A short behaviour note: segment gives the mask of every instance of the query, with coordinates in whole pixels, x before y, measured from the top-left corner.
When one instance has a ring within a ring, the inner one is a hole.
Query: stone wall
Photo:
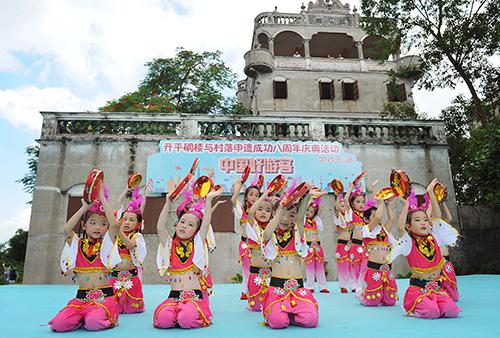
[[[479,207],[466,206],[458,208],[458,212],[461,225],[460,232],[462,236],[457,246],[452,252],[456,267],[457,273],[465,274],[482,273],[500,273],[500,211],[490,207]]]
[[[65,123],[69,120],[75,121],[75,114],[57,113],[44,113],[44,127],[39,141],[41,149],[29,233],[24,279],[24,283],[70,283],[70,278],[61,276],[58,264],[64,241],[62,229],[67,213],[69,197],[76,186],[83,184],[87,174],[94,166],[104,170],[106,182],[109,186],[111,196],[117,196],[125,185],[130,171],[146,172],[147,156],[157,152],[159,140],[166,138],[203,138],[215,135],[200,135],[203,122],[212,121],[229,128],[235,124],[231,117],[210,118],[197,116],[187,116],[131,114],[78,114],[79,122],[92,121],[86,124]],[[382,184],[388,184],[389,173],[392,168],[404,168],[416,186],[424,186],[436,176],[449,188],[449,205],[456,220],[457,215],[449,165],[447,146],[439,135],[442,125],[438,122],[405,121],[390,133],[396,122],[380,120],[332,119],[310,119],[306,121],[290,118],[278,120],[294,126],[305,122],[307,131],[301,138],[309,140],[339,140],[348,152],[354,153],[368,171],[367,179],[369,183],[380,177]],[[236,259],[239,235],[233,233],[216,233],[217,249],[209,261],[216,283],[227,282],[241,270]],[[325,224],[325,231],[319,235],[325,250],[329,280],[337,278],[334,258],[336,236],[332,222],[333,196],[329,195],[322,204],[320,212]],[[149,126],[149,135],[130,134],[136,130],[132,121],[148,121],[173,121],[178,124],[174,135],[155,135]],[[155,264],[156,249],[158,241],[156,235],[145,235],[149,252],[145,265],[143,277],[146,283],[160,283]],[[271,130],[277,119],[260,117],[253,122],[262,126],[271,126],[260,130]],[[342,126],[335,135],[325,136],[325,124]],[[405,132],[405,128],[424,130],[429,127],[430,132],[421,137]],[[406,276],[407,268],[404,263],[396,262],[396,272]],[[121,127],[112,121],[127,118],[126,127]],[[291,134],[275,135],[278,139],[287,139]],[[270,139],[266,134],[256,134],[255,138]],[[106,130],[118,131],[116,135],[104,134]],[[239,137],[228,132],[222,138]],[[106,127],[100,126],[98,131],[99,123],[109,123]]]

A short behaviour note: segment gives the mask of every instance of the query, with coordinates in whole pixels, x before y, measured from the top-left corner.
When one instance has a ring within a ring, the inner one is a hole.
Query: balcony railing
[[[240,139],[291,140],[336,140],[349,144],[446,144],[443,122],[435,120],[394,120],[375,118],[346,118],[334,117],[328,118],[312,117],[308,118],[302,117],[207,115],[177,115],[165,113],[80,113],[42,112],[43,124],[41,140],[100,140],[123,140],[156,141],[163,139]]]

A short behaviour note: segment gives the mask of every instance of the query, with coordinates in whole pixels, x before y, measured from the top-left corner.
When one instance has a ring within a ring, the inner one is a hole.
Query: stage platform
[[[176,329],[164,330],[155,329],[152,325],[153,308],[168,296],[168,287],[164,285],[144,285],[144,292],[147,311],[140,314],[120,316],[119,326],[113,329],[99,332],[89,332],[82,329],[68,333],[52,333],[47,323],[74,295],[77,287],[73,285],[22,285],[0,286],[0,338],[9,338],[30,337],[34,338],[51,337],[96,337],[100,338],[111,337],[128,338],[173,337],[177,338],[192,337],[242,338],[246,337],[259,338],[271,337],[275,338],[354,337],[381,337],[385,338],[432,337],[500,337],[500,275],[472,275],[458,277],[461,298],[458,304],[463,310],[457,319],[424,320],[405,316],[401,306],[404,293],[408,284],[408,279],[398,280],[400,301],[393,307],[368,308],[361,305],[355,300],[353,294],[339,294],[336,282],[329,282],[330,294],[315,293],[320,305],[320,322],[318,328],[308,329],[293,327],[283,330],[274,330],[261,325],[262,317],[260,313],[253,313],[245,309],[246,303],[239,300],[241,286],[236,284],[223,284],[214,286],[215,295],[211,300],[214,317],[214,324],[208,328],[189,330]]]

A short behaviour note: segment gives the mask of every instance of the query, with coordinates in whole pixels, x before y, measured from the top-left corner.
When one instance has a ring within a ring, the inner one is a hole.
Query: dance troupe
[[[394,306],[398,300],[398,291],[391,263],[399,255],[405,256],[411,271],[411,278],[402,303],[407,315],[424,318],[456,317],[461,310],[456,304],[459,297],[454,269],[447,249],[456,243],[459,233],[450,225],[451,215],[445,203],[446,188],[435,178],[422,195],[416,195],[405,172],[401,170],[392,170],[389,186],[367,196],[359,182],[365,176],[366,170],[350,183],[346,192],[340,180],[335,178],[330,184],[335,194],[333,222],[338,232],[336,255],[340,293],[354,292],[363,306]],[[274,329],[285,328],[291,325],[313,328],[318,325],[319,307],[314,295],[316,281],[320,292],[329,293],[324,268],[325,256],[318,234],[324,227],[319,213],[322,197],[328,193],[295,177],[290,182],[280,174],[264,188],[264,176],[258,175],[245,187],[251,171],[247,166],[242,176],[236,179],[231,199],[237,232],[241,234],[239,257],[243,272],[243,291],[240,299],[247,301],[248,310],[262,312],[265,325]],[[141,281],[142,267],[146,254],[146,244],[141,232],[146,201],[139,187],[143,176],[137,173],[130,176],[127,186],[116,202],[119,210],[111,208],[102,170],[94,169],[89,175],[79,209],[64,225],[66,240],[59,266],[64,274],[72,274],[79,287],[76,295],[49,323],[52,331],[65,332],[83,327],[88,330],[101,330],[117,327],[119,314],[141,313],[145,310]],[[187,176],[166,198],[157,222],[159,244],[156,257],[158,272],[170,285],[169,297],[155,307],[153,326],[159,329],[179,327],[185,329],[208,327],[212,322],[210,300],[213,283],[209,266],[209,256],[215,245],[211,222],[213,212],[223,201],[216,201],[224,190],[205,175],[193,180],[197,159]],[[390,203],[399,199],[404,206],[396,220]],[[397,226],[399,238],[390,233],[394,222]],[[238,197],[245,186],[243,200]]]

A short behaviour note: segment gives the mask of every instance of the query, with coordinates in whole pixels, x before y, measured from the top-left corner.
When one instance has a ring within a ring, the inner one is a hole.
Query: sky
[[[39,138],[42,119],[39,111],[94,111],[106,102],[136,89],[146,72],[145,63],[155,58],[174,56],[176,46],[198,51],[222,50],[224,61],[243,79],[244,55],[251,45],[254,18],[261,12],[272,11],[276,5],[280,12],[299,13],[302,0],[140,0],[18,0],[14,1],[0,0],[0,118],[0,172],[2,192],[0,214],[0,244],[9,239],[18,228],[28,229],[30,215],[29,196],[23,192],[21,184],[15,182],[27,171],[25,148]],[[418,110],[436,118],[458,93],[465,93],[465,86],[459,85],[455,90],[447,89],[430,92],[419,89],[413,93]],[[359,9],[359,0],[346,1]]]

